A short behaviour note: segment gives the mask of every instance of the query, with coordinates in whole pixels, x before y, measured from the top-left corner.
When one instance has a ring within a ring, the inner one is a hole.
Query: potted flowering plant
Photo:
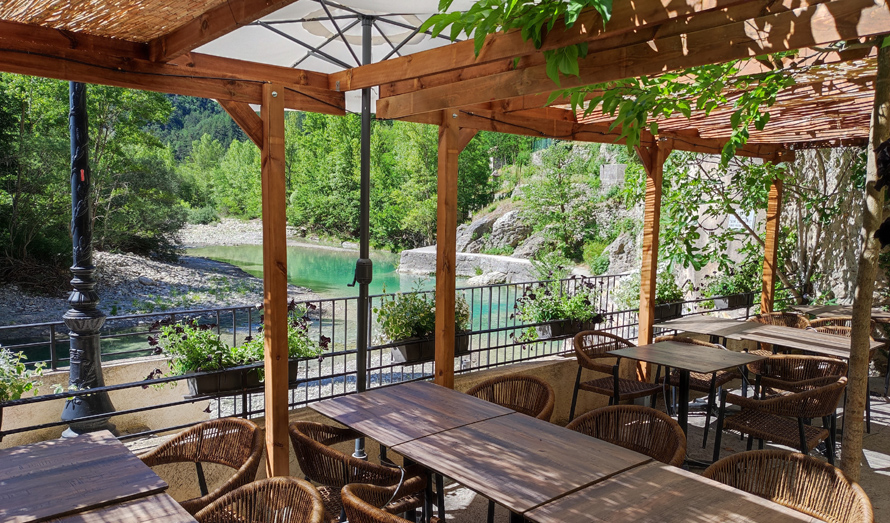
[[[674,277],[669,271],[664,271],[658,274],[656,281],[656,285],[654,315],[655,321],[661,321],[679,317],[682,315],[682,310],[684,294],[680,286],[678,286]]]
[[[595,292],[593,284],[587,281],[577,282],[568,289],[562,289],[559,281],[548,281],[525,289],[522,296],[515,301],[515,317],[526,323],[535,323],[535,338],[542,339],[558,337],[590,329],[594,325],[603,321],[603,317],[595,310],[592,299]],[[525,337],[534,339],[529,330]]]
[[[298,374],[301,362],[304,362],[307,358],[319,356],[330,345],[330,338],[322,335],[318,343],[310,337],[309,328],[311,320],[309,312],[317,309],[316,305],[310,303],[306,305],[298,304],[292,299],[288,305],[288,355],[289,363],[288,368],[289,382],[294,382]],[[254,337],[247,337],[241,348],[257,361],[264,360],[264,338],[261,334]],[[263,369],[259,369],[262,378]],[[258,330],[262,333],[262,325]]]
[[[373,309],[385,337],[390,341],[399,344],[391,349],[393,363],[411,364],[434,360],[435,354],[435,343],[432,337],[435,327],[435,297],[433,293],[424,293],[416,291],[409,293],[399,293],[383,298],[380,306]],[[469,339],[468,332],[471,314],[468,303],[462,295],[457,295],[455,302],[455,356],[469,353]]]
[[[713,305],[716,310],[733,309],[752,306],[753,302],[755,287],[758,276],[756,268],[752,269],[752,263],[737,270],[731,267],[727,270],[705,278],[707,282],[704,287],[704,296],[713,298]]]

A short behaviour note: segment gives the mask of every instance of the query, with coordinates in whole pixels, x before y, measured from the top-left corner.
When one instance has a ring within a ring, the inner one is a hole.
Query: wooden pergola
[[[605,26],[594,12],[584,13],[568,31],[558,23],[537,49],[514,32],[489,36],[477,57],[469,40],[377,63],[328,74],[200,54],[193,50],[296,0],[85,0],[8,0],[0,5],[0,71],[216,99],[262,151],[266,367],[266,440],[269,475],[288,475],[287,388],[284,114],[285,109],[345,114],[345,92],[366,88],[379,88],[376,116],[439,126],[436,298],[436,383],[451,387],[454,379],[454,320],[458,163],[459,153],[479,130],[614,144],[620,133],[603,116],[580,118],[560,101],[547,107],[547,97],[556,87],[547,75],[543,51],[575,43],[588,43],[588,55],[580,62],[580,76],[562,77],[562,88],[619,80],[738,59],[750,59],[751,72],[759,67],[756,56],[800,48],[801,83],[780,95],[768,126],[738,150],[738,154],[778,162],[792,159],[796,149],[867,143],[874,95],[875,65],[872,48],[826,48],[837,42],[855,42],[890,31],[890,9],[885,0],[667,0],[615,1],[612,18]],[[695,114],[691,119],[671,118],[660,123],[658,136],[644,132],[638,150],[647,171],[640,309],[640,343],[651,342],[663,164],[672,149],[719,154],[729,136],[728,109],[719,108],[709,115]],[[767,216],[762,308],[772,308],[782,186],[777,179],[772,188]],[[262,106],[259,117],[249,104]]]

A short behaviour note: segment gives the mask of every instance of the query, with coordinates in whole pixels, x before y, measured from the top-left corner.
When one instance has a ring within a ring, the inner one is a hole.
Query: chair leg
[[[889,395],[890,395],[890,370],[889,368],[885,377],[885,384],[884,395],[885,397]]]
[[[487,517],[487,522],[490,523],[494,523],[494,521],[495,503],[489,499]]]
[[[752,434],[749,434],[747,441],[746,448],[747,452],[753,449],[753,445],[754,439]]]
[[[573,420],[574,418],[578,393],[580,385],[581,376],[583,368],[579,365],[576,379],[574,387],[572,400],[570,412],[569,421]]]
[[[870,429],[871,419],[871,409],[870,390],[867,390],[866,401],[866,431],[869,435],[871,433]]]
[[[209,492],[206,481],[205,476],[201,462],[195,462],[199,485],[200,491],[202,496],[207,496]]]
[[[805,423],[802,417],[797,418],[798,422],[799,435],[800,441],[800,445],[801,453],[806,455],[809,451],[807,447],[807,443],[805,433]]]
[[[764,448],[764,439],[758,439],[758,450],[763,450]]]
[[[439,520],[445,521],[446,517],[445,515],[444,492],[444,477],[440,474],[435,474],[436,482],[437,499],[438,509]]]
[[[704,432],[702,444],[702,448],[706,448],[708,436],[710,422],[712,411],[716,398],[716,374],[713,374],[710,383],[706,416],[706,422],[704,428]]]
[[[427,481],[425,489],[424,510],[423,519],[425,523],[429,523],[433,513],[432,509],[433,503],[433,492],[432,488],[433,478],[433,473],[427,473]]]
[[[727,391],[721,391],[721,397],[720,408],[718,413],[718,417],[715,438],[715,443],[713,457],[713,461],[717,461],[719,459],[720,447],[722,438],[722,434],[725,412],[726,395]]]

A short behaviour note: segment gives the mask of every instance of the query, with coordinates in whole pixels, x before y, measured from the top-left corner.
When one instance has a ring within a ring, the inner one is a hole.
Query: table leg
[[[510,520],[509,518],[510,523],[522,523],[526,520],[521,515],[510,512]]]
[[[688,434],[689,383],[690,379],[690,371],[686,370],[680,369],[679,384],[678,422],[683,430],[684,434]]]

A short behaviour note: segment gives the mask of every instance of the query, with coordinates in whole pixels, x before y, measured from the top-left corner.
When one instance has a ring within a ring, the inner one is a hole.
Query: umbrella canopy
[[[445,34],[435,38],[418,30],[423,22],[436,12],[438,0],[344,0],[336,2],[325,0],[300,0],[292,4],[198,48],[197,52],[224,57],[327,73],[337,72],[361,65],[362,50],[362,18],[371,18],[371,62],[378,62],[450,44],[450,40]],[[347,92],[347,108],[356,112],[360,110],[360,91]],[[450,9],[467,9],[473,4],[472,0],[456,0]],[[378,95],[374,88],[372,95],[372,111]]]

